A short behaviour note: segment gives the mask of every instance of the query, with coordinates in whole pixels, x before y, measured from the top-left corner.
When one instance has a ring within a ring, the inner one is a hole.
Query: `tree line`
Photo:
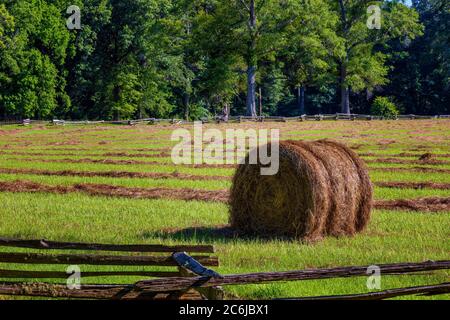
[[[332,0],[0,0],[0,118],[69,119],[124,119],[150,117],[163,118],[176,117],[194,119],[217,115],[281,115],[286,116],[322,113],[367,113],[379,109],[380,101],[405,113],[428,114],[450,114],[450,59],[449,43],[450,3],[446,0],[413,0],[412,7],[400,1]],[[375,100],[379,108],[372,108]],[[78,23],[81,28],[70,28]]]

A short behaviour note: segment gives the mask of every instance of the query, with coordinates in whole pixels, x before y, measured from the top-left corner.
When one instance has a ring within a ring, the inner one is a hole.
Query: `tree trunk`
[[[247,71],[247,104],[246,102],[247,108],[247,115],[252,117],[256,117],[257,116],[256,111],[256,67],[254,66],[250,66]]]
[[[188,93],[184,93],[183,96],[184,115],[185,120],[188,121],[189,121],[190,111],[190,95]]]
[[[226,102],[223,107],[222,114],[223,112],[223,121],[226,121],[226,123],[229,119],[229,115],[230,111],[229,108],[229,104]]]
[[[301,85],[302,86],[298,86],[297,91],[298,89],[298,104],[300,115],[304,115],[305,113],[305,87]]]
[[[259,91],[259,114],[261,118],[263,115],[263,110],[262,95],[262,90],[260,86]]]
[[[341,108],[341,112],[345,114],[350,114],[350,103],[349,98],[350,90],[348,86],[346,85],[347,69],[345,64],[341,62],[340,71],[340,81],[341,101],[341,105],[340,103]]]
[[[256,52],[256,32],[257,22],[255,5],[255,1],[251,0],[249,8],[249,30],[250,36],[252,40],[248,48],[248,55],[247,62],[248,66],[247,73],[247,99],[246,103],[247,109],[247,116],[257,117],[256,106],[256,81],[257,59],[255,52]]]
[[[117,104],[120,100],[121,89],[120,86],[115,86],[113,90],[113,100],[114,98],[115,109],[113,113],[113,120],[115,121],[119,121],[120,119],[120,112],[117,108]]]
[[[341,108],[341,112],[345,114],[350,114],[349,92],[350,93],[348,85],[346,84],[347,72],[347,67],[349,51],[349,48],[346,48],[346,56],[344,60],[340,62],[340,80],[341,102],[340,104]],[[340,9],[341,21],[343,37],[347,39],[350,28],[349,27],[349,23],[347,19],[347,11],[343,0],[338,0],[339,5]]]

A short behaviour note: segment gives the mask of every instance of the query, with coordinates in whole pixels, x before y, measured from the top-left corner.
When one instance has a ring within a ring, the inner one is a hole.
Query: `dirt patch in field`
[[[229,180],[232,178],[225,176],[217,176],[195,175],[185,174],[177,172],[169,173],[138,172],[116,171],[108,171],[104,172],[100,171],[77,171],[67,170],[57,171],[33,169],[18,169],[0,168],[0,173],[7,174],[28,174],[50,176],[67,176],[90,177],[103,177],[126,178],[139,178],[162,179],[179,179],[197,181],[207,181],[211,180],[214,181],[220,180],[222,181]]]
[[[442,183],[422,182],[418,183],[410,182],[380,182],[373,184],[378,187],[389,188],[410,189],[414,189],[419,190],[424,189],[445,190],[449,190],[450,188],[450,183]]]
[[[408,199],[394,200],[380,200],[375,202],[375,208],[379,209],[394,210],[407,210],[429,212],[450,211],[450,198],[433,197],[433,198]]]

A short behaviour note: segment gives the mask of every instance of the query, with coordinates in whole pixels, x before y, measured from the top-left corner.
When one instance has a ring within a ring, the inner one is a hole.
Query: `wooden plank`
[[[58,298],[93,299],[122,299],[134,291],[134,285],[82,285],[80,289],[72,290],[65,285],[60,285],[41,283],[33,283],[29,284],[23,283],[0,283],[0,295],[22,296],[39,297]],[[139,296],[137,292],[130,298]]]
[[[34,271],[14,270],[10,270],[0,269],[0,278],[9,279],[67,279],[70,274],[62,271]],[[87,277],[122,276],[131,276],[154,277],[175,277],[180,276],[180,273],[175,271],[103,271],[97,271],[95,272],[81,272],[81,276],[85,278]]]
[[[146,266],[176,266],[178,265],[171,256],[127,256],[74,254],[66,254],[54,255],[30,253],[6,253],[2,252],[0,255],[0,262],[7,263],[32,264],[55,264],[78,265],[123,265]],[[195,256],[194,258],[204,265],[211,266],[218,266],[218,257],[200,256]]]
[[[381,300],[403,296],[416,295],[424,295],[431,296],[445,294],[450,293],[450,283],[446,283],[438,285],[420,286],[396,289],[391,289],[383,291],[367,293],[363,294],[357,294],[334,296],[308,297],[298,298],[278,299],[281,300],[309,301],[314,300],[322,301],[353,300]]]
[[[136,288],[132,285],[82,285],[80,289],[72,290],[68,289],[66,285],[39,283],[30,284],[20,283],[0,283],[0,295],[54,298],[86,299],[107,300],[166,300],[171,298],[169,293],[154,293],[135,290]],[[183,300],[198,300],[202,298],[198,292],[194,290],[190,290],[178,299]]]
[[[201,277],[187,278],[174,278],[143,281],[136,283],[137,287],[143,290],[154,292],[179,291],[191,287],[208,287],[228,285],[242,285],[249,284],[266,283],[278,281],[293,281],[322,279],[337,278],[359,276],[367,276],[367,271],[370,266],[358,267],[350,266],[352,267],[343,267],[327,269],[306,270],[285,272],[259,273],[229,275],[218,278]],[[434,270],[450,269],[450,261],[430,261],[421,263],[403,263],[379,265],[382,274],[397,273],[406,273],[427,271]]]
[[[0,246],[9,247],[16,247],[36,249],[63,250],[67,249],[74,250],[82,250],[109,251],[132,252],[166,252],[170,253],[177,252],[208,253],[214,253],[214,246],[210,245],[186,245],[176,246],[154,245],[125,245],[86,243],[64,242],[59,242],[43,240],[25,240],[2,238],[0,236]]]

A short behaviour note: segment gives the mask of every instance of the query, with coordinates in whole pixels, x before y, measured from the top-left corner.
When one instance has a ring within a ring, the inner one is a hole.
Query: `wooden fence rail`
[[[450,293],[450,283],[439,284],[441,285],[420,286],[396,289],[391,289],[383,291],[366,293],[362,294],[357,294],[334,296],[306,297],[300,298],[296,298],[280,299],[278,300],[312,301],[339,301],[341,300],[345,301],[347,300],[351,301],[358,300],[381,300],[398,297],[404,296],[415,295],[421,295],[432,296],[446,294]]]
[[[16,247],[36,249],[59,250],[63,250],[68,249],[72,250],[101,251],[139,252],[163,252],[170,253],[187,251],[185,252],[202,253],[214,253],[214,246],[210,245],[180,245],[176,246],[156,245],[123,245],[105,244],[87,243],[65,242],[59,242],[43,240],[23,240],[4,238],[0,238],[0,247]]]
[[[362,267],[355,267],[345,267],[326,269],[307,270],[269,273],[258,273],[229,275],[218,278],[195,277],[191,278],[173,278],[162,281],[158,279],[155,280],[143,281],[136,283],[137,288],[152,292],[164,292],[182,290],[189,287],[207,287],[229,285],[236,285],[255,284],[282,281],[288,281],[311,280],[348,277],[361,276],[367,276],[368,266]],[[382,274],[388,274],[393,273],[400,274],[436,270],[450,269],[450,260],[445,261],[431,261],[420,263],[404,263],[379,265]]]
[[[134,266],[178,266],[171,256],[124,256],[106,255],[66,254],[54,255],[31,253],[0,253],[0,263],[7,263],[30,264],[46,264],[99,265],[111,265]],[[197,260],[202,264],[206,266],[218,266],[218,260],[216,257],[200,256],[193,256],[193,258]]]
[[[66,272],[60,271],[36,271],[16,270],[12,270],[0,269],[0,278],[11,279],[66,279],[71,275]],[[94,277],[128,276],[135,276],[152,278],[156,277],[160,278],[165,277],[179,277],[180,273],[176,271],[95,271],[93,272],[82,272],[83,278]]]

